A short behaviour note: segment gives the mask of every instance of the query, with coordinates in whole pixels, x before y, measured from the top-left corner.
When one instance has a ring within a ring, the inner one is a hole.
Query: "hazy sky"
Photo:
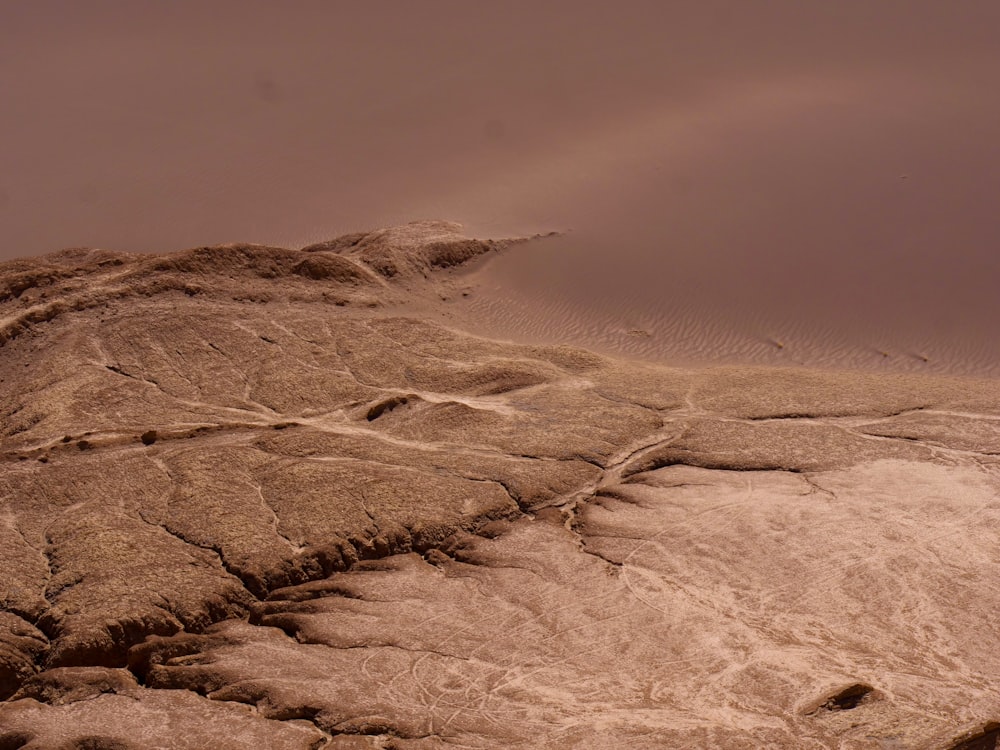
[[[761,142],[788,135],[773,125],[797,116],[806,153],[812,126],[865,128],[865,113],[845,112],[861,103],[903,128],[926,107],[944,108],[953,82],[959,120],[970,108],[962,98],[980,97],[995,114],[997,3],[884,0],[826,3],[796,0],[648,2],[294,2],[20,2],[0,1],[0,250],[5,257],[79,245],[156,251],[240,239],[293,245],[354,229],[433,215],[500,229],[578,223],[565,198],[584,192],[604,201],[621,196],[621,175],[668,156],[685,162],[670,179],[690,187],[713,137],[759,150]],[[957,125],[966,139],[973,125],[938,117],[941,130]],[[927,87],[946,98],[932,102],[920,91],[922,78],[936,78]],[[754,169],[753,164],[734,165],[736,181]],[[730,195],[703,196],[719,210]],[[911,91],[889,91],[896,75]],[[978,147],[990,141],[983,121]]]
[[[452,218],[485,235],[571,229],[573,242],[501,264],[497,278],[568,302],[585,315],[612,302],[663,314],[667,302],[838,325],[851,316],[871,326],[918,326],[954,336],[998,322],[1000,195],[999,3],[994,0],[747,0],[491,2],[259,2],[249,1],[0,2],[0,259],[80,245],[158,252],[211,243],[247,241],[297,246],[351,231],[422,218]]]

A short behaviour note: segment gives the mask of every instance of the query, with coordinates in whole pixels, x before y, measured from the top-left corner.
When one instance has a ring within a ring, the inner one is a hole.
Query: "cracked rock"
[[[679,369],[609,359],[567,347],[495,342],[429,322],[443,295],[470,285],[461,266],[515,244],[467,238],[453,223],[425,222],[336,239],[298,250],[249,245],[198,248],[162,256],[75,250],[0,266],[0,748],[168,748],[717,747],[943,747],[984,748],[993,736],[976,729],[1000,714],[996,693],[1000,511],[1000,387],[995,381],[755,368]]]

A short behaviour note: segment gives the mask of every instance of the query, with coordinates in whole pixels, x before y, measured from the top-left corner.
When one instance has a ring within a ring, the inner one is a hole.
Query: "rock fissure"
[[[148,518],[147,513],[140,511],[136,516],[145,523],[161,530],[172,537],[192,547],[213,553],[223,570],[238,581],[244,589],[250,596],[259,601],[261,597],[252,589],[257,587],[255,581],[244,572],[227,561],[224,551],[220,546],[207,543],[199,543],[188,538],[182,533],[172,528],[166,523]]]
[[[275,535],[281,539],[286,543],[293,553],[298,554],[303,552],[306,549],[292,540],[281,530],[281,520],[274,508],[267,500],[264,492],[262,483],[258,482],[251,483],[255,488],[260,500],[261,507],[271,518],[271,527]]]
[[[72,585],[70,582],[65,582],[55,588],[51,588],[59,571],[58,570],[52,554],[52,541],[47,535],[47,530],[45,534],[46,545],[40,550],[45,562],[47,570],[47,576],[43,585],[43,596],[50,606],[57,597],[60,592]]]

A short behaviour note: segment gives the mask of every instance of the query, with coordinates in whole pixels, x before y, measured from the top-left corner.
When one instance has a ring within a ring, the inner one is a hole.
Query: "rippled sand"
[[[438,312],[439,320],[455,327],[513,341],[581,346],[610,355],[680,365],[752,363],[766,365],[985,376],[1000,375],[1000,344],[988,325],[998,317],[989,311],[976,313],[959,299],[928,297],[911,300],[910,311],[896,307],[891,300],[875,300],[885,308],[861,314],[847,294],[837,307],[797,309],[795,296],[770,296],[753,304],[707,295],[684,278],[665,276],[658,282],[659,296],[648,293],[656,284],[646,273],[597,276],[610,288],[603,293],[593,288],[600,283],[578,283],[571,271],[580,255],[579,265],[587,265],[588,244],[570,236],[540,239],[519,248],[509,257],[499,257],[466,277],[465,296],[450,299]],[[820,293],[834,292],[819,279]],[[558,273],[558,267],[570,269],[570,273]]]

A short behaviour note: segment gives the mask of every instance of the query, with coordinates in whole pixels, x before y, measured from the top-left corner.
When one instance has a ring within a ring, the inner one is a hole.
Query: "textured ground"
[[[0,693],[0,748],[294,748],[583,747],[992,748],[996,744],[1000,546],[1000,382],[772,369],[675,370],[605,359],[579,350],[497,343],[423,322],[419,313],[467,290],[458,266],[511,243],[470,241],[451,224],[425,223],[295,250],[237,245],[148,257],[79,250],[0,266]]]

